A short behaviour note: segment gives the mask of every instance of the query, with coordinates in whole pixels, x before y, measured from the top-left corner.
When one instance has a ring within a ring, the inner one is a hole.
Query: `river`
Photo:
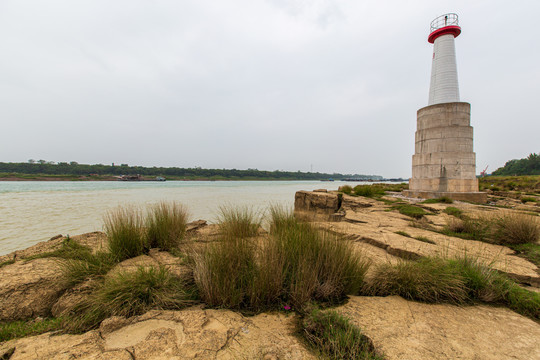
[[[102,229],[102,219],[106,212],[120,205],[146,206],[164,200],[181,202],[189,210],[190,220],[203,219],[214,222],[221,206],[248,206],[257,211],[264,211],[270,204],[278,204],[292,208],[294,203],[294,193],[299,190],[312,190],[320,188],[335,190],[346,182],[294,181],[192,181],[142,182],[125,182],[91,181],[79,182],[57,181],[0,181],[0,256],[15,250],[23,249],[58,234],[68,234],[75,235]],[[353,186],[360,183],[348,183]]]

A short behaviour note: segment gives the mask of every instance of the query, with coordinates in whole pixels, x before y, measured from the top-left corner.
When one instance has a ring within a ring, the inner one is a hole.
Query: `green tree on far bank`
[[[526,158],[517,160],[518,159],[511,160],[507,162],[504,166],[494,171],[491,175],[502,176],[525,175],[540,175],[540,154],[532,153]]]

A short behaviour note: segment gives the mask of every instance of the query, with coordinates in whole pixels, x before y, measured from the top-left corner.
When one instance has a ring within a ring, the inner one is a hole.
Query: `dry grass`
[[[518,244],[537,243],[540,239],[540,223],[537,216],[535,216],[514,212],[504,212],[504,213],[496,217],[492,220],[493,226],[493,231],[492,236],[495,242],[501,244],[509,244],[514,245]]]

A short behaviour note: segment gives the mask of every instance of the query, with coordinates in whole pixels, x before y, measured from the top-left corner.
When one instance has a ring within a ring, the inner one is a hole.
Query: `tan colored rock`
[[[29,261],[19,261],[13,264],[0,268],[0,321],[9,321],[32,318],[38,316],[47,316],[50,312],[52,306],[64,290],[64,286],[61,280],[61,274],[60,265],[57,258],[43,258]]]
[[[186,232],[188,233],[193,232],[208,225],[206,220],[198,220],[191,222],[186,225]]]
[[[95,288],[98,283],[94,280],[91,279],[77,285],[63,293],[52,306],[51,312],[54,317],[58,317],[70,314],[78,304],[80,304]]]
[[[141,316],[128,319],[117,317],[104,321],[99,329],[80,335],[68,335],[52,336],[48,334],[10,341],[0,345],[0,353],[16,348],[10,360],[31,359],[71,359],[75,358],[94,359],[218,359],[224,360],[264,358],[291,359],[315,359],[294,334],[296,317],[279,314],[263,314],[251,317],[245,317],[229,310],[203,310],[199,306],[181,311],[152,311]]]
[[[155,260],[159,265],[163,266],[169,270],[173,274],[179,277],[184,278],[188,278],[192,277],[193,270],[183,262],[186,260],[176,257],[167,252],[156,249],[150,249],[148,256]]]
[[[306,217],[307,216],[313,219],[320,218],[318,219],[327,220],[329,216],[339,210],[339,199],[337,193],[298,191],[295,195],[295,215],[302,217]]]
[[[524,284],[540,287],[540,270],[536,265],[521,257],[516,256],[515,251],[507,247],[483,242],[447,236],[436,232],[412,226],[413,219],[396,211],[391,211],[389,206],[378,200],[364,197],[356,197],[344,195],[341,206],[346,215],[338,222],[329,221],[329,218],[314,217],[318,225],[331,231],[342,234],[354,241],[358,249],[363,252],[376,263],[380,262],[383,258],[370,248],[375,247],[383,250],[390,256],[406,259],[415,259],[426,256],[440,256],[453,258],[467,256],[475,258],[507,274],[515,280]],[[426,210],[439,214],[426,216],[424,220],[430,226],[436,229],[442,229],[451,217],[441,212],[449,205],[445,204],[429,204],[429,206],[417,204]],[[451,205],[459,208],[470,214],[495,214],[502,210],[492,207],[475,205],[463,203],[455,203]],[[318,203],[320,194],[302,191],[299,196],[303,203]],[[414,238],[423,236],[436,244],[427,243]],[[396,234],[399,230],[408,233],[411,237]],[[358,243],[364,243],[369,246],[358,247]],[[312,211],[303,212],[318,214],[316,209]]]
[[[375,348],[383,352],[388,360],[449,359],[540,359],[540,325],[505,308],[485,306],[458,306],[435,304],[427,304],[407,301],[397,296],[390,297],[352,297],[348,303],[336,310],[348,317],[373,341]]]
[[[136,272],[140,267],[144,268],[159,267],[159,262],[147,255],[141,255],[136,257],[125,260],[119,263],[115,266],[107,273],[106,277],[110,277],[115,275],[119,273],[125,273]]]

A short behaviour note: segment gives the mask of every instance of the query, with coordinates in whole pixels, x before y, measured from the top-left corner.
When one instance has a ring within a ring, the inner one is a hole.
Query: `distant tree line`
[[[383,178],[377,175],[341,174],[336,173],[332,174],[325,173],[278,171],[267,171],[255,169],[240,170],[234,169],[204,169],[199,167],[193,168],[128,166],[128,164],[112,165],[94,164],[96,165],[80,164],[74,161],[70,162],[54,162],[42,160],[35,160],[31,159],[26,163],[10,163],[0,162],[0,173],[40,174],[51,175],[71,175],[75,176],[106,175],[118,176],[123,175],[161,176],[166,177],[168,176],[192,179],[194,178],[209,179],[258,179],[281,180],[317,180],[334,179],[338,180],[347,178],[381,180]]]
[[[526,158],[517,160],[518,159],[511,160],[505,163],[504,167],[502,167],[494,171],[491,175],[507,176],[518,175],[540,175],[540,154],[532,153]]]

